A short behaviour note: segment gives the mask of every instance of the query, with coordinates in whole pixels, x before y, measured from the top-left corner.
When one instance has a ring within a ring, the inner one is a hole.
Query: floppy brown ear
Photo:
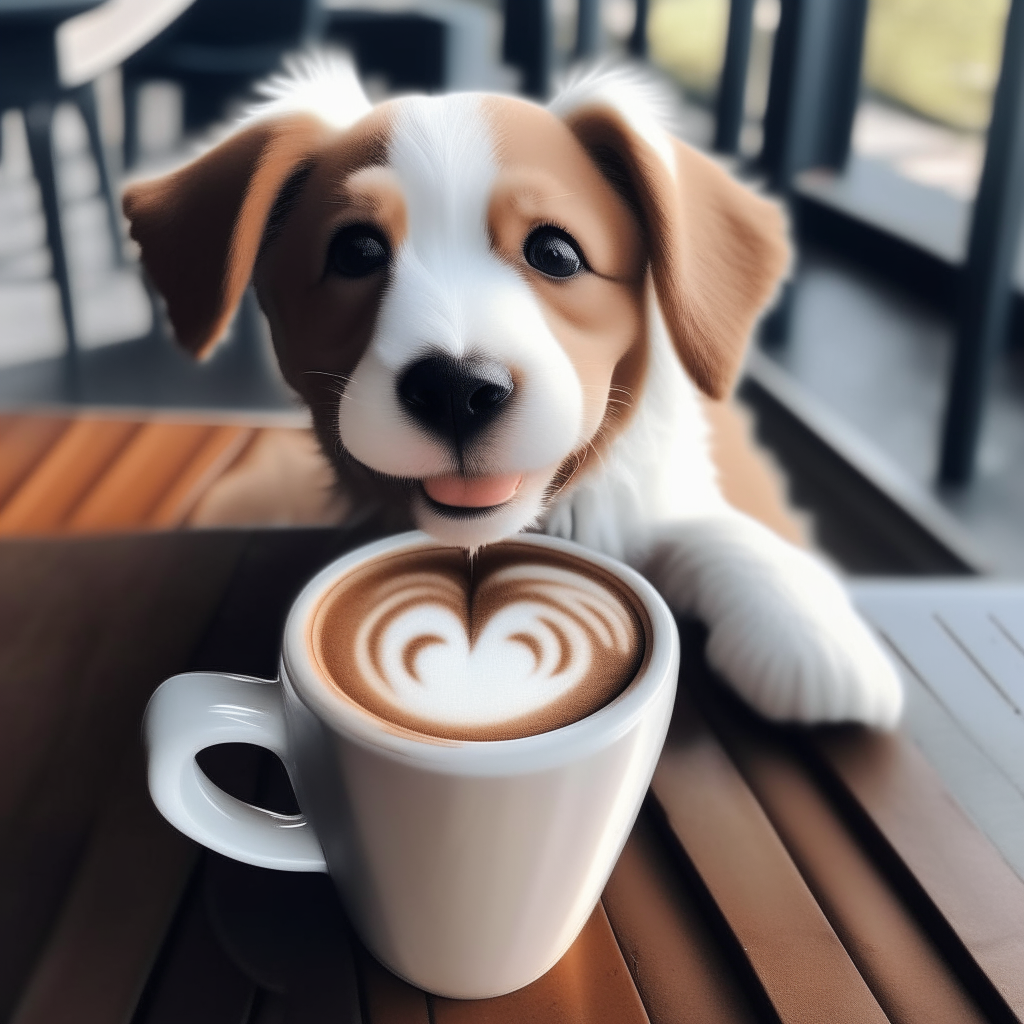
[[[329,129],[318,119],[303,114],[253,124],[232,136],[194,162],[162,178],[130,185],[123,194],[123,209],[130,223],[130,234],[141,246],[142,262],[165,301],[179,343],[198,357],[209,351],[225,332],[250,278],[268,216],[284,181],[317,150]]]
[[[565,121],[604,172],[641,217],[649,245],[652,274],[659,305],[681,361],[701,390],[714,399],[727,396],[735,382],[753,324],[787,270],[790,257],[785,220],[780,208],[739,184],[715,163],[675,139],[670,139],[675,165],[675,176],[652,144],[631,127],[620,113],[607,106],[586,106],[570,113]]]

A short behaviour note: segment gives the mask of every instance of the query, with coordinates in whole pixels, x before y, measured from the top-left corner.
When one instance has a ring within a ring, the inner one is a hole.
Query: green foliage
[[[1009,0],[871,0],[865,43],[864,82],[870,89],[926,116],[962,129],[985,130],[989,119],[993,93],[998,76]],[[729,13],[729,0],[652,0],[648,26],[649,49],[652,60],[679,80],[690,92],[705,99],[714,95],[722,64]]]
[[[990,117],[992,98],[1000,67],[1004,29],[1009,6],[1008,0],[871,0],[865,47],[864,78],[868,87],[927,116],[960,128],[984,131]]]
[[[649,13],[648,28],[649,53],[653,62],[673,76],[691,92],[700,97],[709,97],[714,94],[723,61],[729,9],[728,0],[654,0]]]

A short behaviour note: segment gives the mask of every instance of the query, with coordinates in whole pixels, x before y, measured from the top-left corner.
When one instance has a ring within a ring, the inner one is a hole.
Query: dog
[[[123,203],[144,267],[163,296],[179,343],[201,358],[223,335],[250,280],[266,316],[283,376],[311,409],[315,431],[351,509],[393,531],[416,525],[442,542],[472,550],[524,530],[541,530],[623,559],[647,575],[674,609],[705,621],[709,662],[748,703],[771,720],[808,722],[856,721],[888,729],[900,718],[902,695],[896,672],[829,569],[726,503],[716,479],[700,397],[726,398],[737,377],[752,328],[788,269],[790,256],[784,215],[666,129],[671,112],[656,87],[634,69],[599,69],[579,74],[545,107],[511,96],[459,94],[368,103],[350,62],[335,55],[310,56],[264,88],[266,99],[211,151],[161,179],[131,185]]]

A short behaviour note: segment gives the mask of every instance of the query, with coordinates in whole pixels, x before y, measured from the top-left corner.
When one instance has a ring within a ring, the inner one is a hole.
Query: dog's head
[[[345,64],[326,62],[278,88],[276,98],[217,147],[177,173],[127,189],[124,206],[148,271],[164,297],[179,341],[196,355],[206,353],[223,334],[250,278],[268,319],[284,376],[309,404],[325,450],[341,464],[354,462],[406,488],[417,524],[440,539],[471,548],[536,523],[550,499],[622,431],[640,400],[647,364],[649,293],[652,289],[682,364],[705,394],[721,398],[732,386],[752,324],[785,269],[788,253],[780,212],[660,128],[638,80],[622,73],[594,74],[569,87],[548,109],[511,97],[470,94],[399,99],[370,108]]]

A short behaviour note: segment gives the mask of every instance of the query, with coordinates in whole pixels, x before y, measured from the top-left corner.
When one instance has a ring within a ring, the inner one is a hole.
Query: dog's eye
[[[328,252],[327,265],[328,271],[336,273],[342,276],[355,278],[367,276],[386,267],[390,259],[390,249],[387,241],[377,229],[366,225],[356,224],[344,228],[333,238]]]
[[[558,278],[572,277],[585,267],[585,262],[577,244],[568,234],[556,228],[546,226],[537,228],[528,237],[524,245],[524,256],[530,265],[547,276]]]

